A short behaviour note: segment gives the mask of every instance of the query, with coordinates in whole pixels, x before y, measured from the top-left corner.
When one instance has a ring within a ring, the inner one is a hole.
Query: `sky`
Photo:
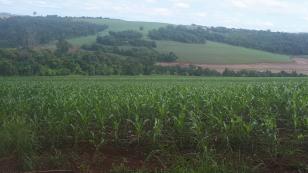
[[[136,21],[148,21],[169,23],[176,24],[195,24],[207,26],[223,26],[227,27],[265,30],[269,29],[273,31],[296,32],[308,32],[308,0],[0,0],[0,12],[7,12],[20,15],[32,15],[35,10],[38,15],[56,14],[62,16],[78,16],[105,17]]]

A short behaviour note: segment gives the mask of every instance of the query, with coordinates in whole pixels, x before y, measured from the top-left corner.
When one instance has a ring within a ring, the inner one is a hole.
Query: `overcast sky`
[[[308,0],[0,0],[0,12],[6,12],[25,15],[31,15],[35,10],[39,15],[56,14],[63,16],[98,16],[124,19],[128,20],[164,22],[178,24],[191,24],[193,23],[208,26],[222,26],[239,28],[258,29],[270,29],[274,31],[301,32],[308,32]]]

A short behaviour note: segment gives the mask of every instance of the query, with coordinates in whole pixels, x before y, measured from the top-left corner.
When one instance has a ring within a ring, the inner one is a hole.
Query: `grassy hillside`
[[[214,64],[233,64],[244,63],[242,64],[250,63],[273,62],[286,62],[290,61],[289,56],[275,54],[257,50],[234,46],[213,42],[207,42],[207,44],[189,44],[177,42],[169,41],[157,41],[158,45],[157,49],[161,52],[171,52],[169,51],[175,52],[181,62],[203,63]]]
[[[100,33],[100,35],[104,35],[108,33],[110,31],[114,31],[119,32],[117,31],[132,30],[136,30],[143,33],[146,36],[149,30],[155,29],[166,26],[167,24],[162,23],[146,22],[130,21],[126,21],[118,19],[82,19],[80,20],[85,21],[97,24],[105,24],[109,26],[108,29]],[[94,36],[80,37],[68,40],[73,44],[78,45],[93,43],[96,39],[96,35],[92,35]],[[141,27],[144,29],[140,30],[140,28]]]
[[[179,61],[184,62],[200,63],[219,64],[243,64],[250,63],[273,62],[286,62],[290,61],[290,57],[283,55],[275,54],[257,50],[234,46],[213,42],[209,42],[206,44],[187,44],[178,42],[166,41],[157,41],[158,46],[157,50],[161,52],[168,52],[172,51],[180,57]],[[137,30],[141,32],[146,36],[150,30],[166,26],[168,24],[159,23],[127,21],[115,19],[80,19],[83,21],[87,21],[92,23],[101,24],[105,24],[109,26],[108,30],[100,33],[100,35],[106,34],[110,31]],[[95,42],[96,35],[91,36],[81,37],[68,40],[75,45],[89,44]],[[140,27],[143,27],[143,30],[140,30]]]

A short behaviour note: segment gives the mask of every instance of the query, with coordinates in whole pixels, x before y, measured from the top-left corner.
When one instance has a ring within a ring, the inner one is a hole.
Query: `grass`
[[[80,20],[98,24],[103,24],[108,25],[108,29],[100,33],[99,34],[99,35],[103,35],[108,34],[109,31],[114,31],[118,32],[119,31],[132,30],[136,30],[143,33],[145,35],[147,35],[148,31],[162,27],[163,27],[169,24],[162,23],[150,22],[149,22],[127,21],[118,19],[77,19]],[[74,38],[69,40],[71,44],[77,45],[90,44],[94,42],[95,42],[96,38],[95,34],[94,36],[90,36]],[[143,27],[143,30],[140,30],[140,27]]]
[[[89,77],[72,76],[68,77],[20,77],[0,78],[0,151],[0,158],[14,155],[21,159],[28,169],[58,169],[72,161],[81,169],[88,170],[106,168],[114,163],[114,172],[121,172],[125,169],[149,169],[153,168],[164,169],[168,172],[206,173],[219,172],[283,172],[287,171],[296,172],[303,172],[308,171],[308,151],[306,147],[308,140],[308,117],[307,102],[308,82],[308,78],[221,78],[158,76],[150,76],[130,77],[122,76],[100,77]],[[153,166],[143,165],[139,167],[141,160]],[[58,165],[52,168],[47,165]]]
[[[288,62],[290,62],[289,56],[270,53],[262,51],[240,47],[220,43],[212,42],[208,41],[207,44],[189,44],[170,41],[158,41],[158,46],[157,50],[161,52],[168,52],[172,51],[179,57],[178,61],[182,62],[186,62],[202,64],[206,63],[209,64],[241,64],[262,63]]]
[[[161,52],[169,52],[171,51],[180,57],[179,62],[201,63],[214,64],[240,64],[263,63],[279,63],[290,62],[290,58],[288,56],[284,55],[275,54],[257,50],[240,47],[232,46],[230,45],[212,42],[208,42],[207,44],[187,44],[178,42],[166,41],[157,41],[158,45],[157,50]],[[141,32],[146,36],[148,31],[162,27],[168,25],[164,23],[145,22],[127,21],[115,19],[77,19],[93,23],[101,24],[105,24],[109,26],[108,30],[107,30],[98,34],[100,35],[104,35],[111,31],[136,30]],[[91,36],[81,37],[70,39],[69,42],[75,45],[79,45],[88,44],[94,43],[96,39],[96,34]],[[140,31],[140,27],[145,28],[141,31]]]

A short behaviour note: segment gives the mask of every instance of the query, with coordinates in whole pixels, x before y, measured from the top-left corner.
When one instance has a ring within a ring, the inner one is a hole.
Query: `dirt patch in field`
[[[308,74],[308,59],[302,58],[291,58],[292,61],[288,63],[266,63],[246,64],[196,64],[185,62],[162,63],[159,63],[159,65],[164,66],[175,66],[188,67],[192,65],[204,68],[213,69],[222,72],[227,68],[231,70],[238,71],[246,69],[247,70],[266,71],[268,70],[274,72],[279,72],[283,71],[290,72],[296,71],[297,73]]]
[[[122,147],[110,145],[105,145],[98,151],[93,150],[93,148],[89,147],[85,147],[74,156],[70,162],[72,163],[73,171],[75,173],[89,172],[90,173],[99,173],[104,172],[108,173],[115,169],[117,170],[115,172],[131,171],[136,170],[147,170],[147,172],[154,172],[160,170],[165,170],[166,167],[160,158],[155,155],[151,158],[151,154],[142,147],[135,147],[137,146],[129,147]]]
[[[1,158],[0,161],[0,173],[19,173],[20,171],[20,166],[19,161],[16,157],[12,156],[11,157]]]

